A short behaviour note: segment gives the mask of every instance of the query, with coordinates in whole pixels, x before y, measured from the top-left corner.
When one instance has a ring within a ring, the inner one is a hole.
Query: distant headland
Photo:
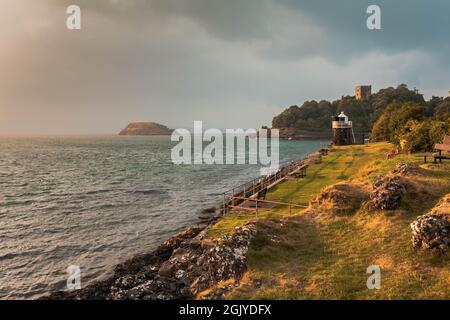
[[[118,135],[139,136],[162,135],[172,135],[173,130],[161,124],[154,122],[132,122],[124,129]]]

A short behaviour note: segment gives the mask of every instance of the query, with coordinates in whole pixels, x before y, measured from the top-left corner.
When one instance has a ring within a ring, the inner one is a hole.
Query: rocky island
[[[138,136],[161,135],[172,135],[173,130],[163,125],[159,124],[155,122],[132,122],[124,129],[118,135]]]

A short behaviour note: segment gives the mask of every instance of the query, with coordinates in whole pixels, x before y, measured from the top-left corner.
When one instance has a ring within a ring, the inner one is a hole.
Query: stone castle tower
[[[371,94],[371,85],[360,85],[355,87],[355,94],[356,100],[368,100]]]

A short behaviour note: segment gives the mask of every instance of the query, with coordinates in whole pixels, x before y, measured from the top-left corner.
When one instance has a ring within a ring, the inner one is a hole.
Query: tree
[[[435,144],[441,142],[443,139],[444,135],[448,134],[450,127],[450,122],[446,121],[438,121],[431,118],[424,121],[411,120],[406,124],[405,129],[405,133],[401,140],[401,145],[403,149],[413,152],[426,151],[433,151]]]
[[[450,97],[448,97],[444,100],[443,100],[435,107],[434,112],[438,117],[444,118],[450,116]]]
[[[383,114],[374,125],[372,131],[372,139],[379,141],[390,141],[398,145],[407,128],[406,125],[410,120],[420,120],[424,118],[426,107],[413,102],[407,102],[403,103],[395,102],[388,106]]]

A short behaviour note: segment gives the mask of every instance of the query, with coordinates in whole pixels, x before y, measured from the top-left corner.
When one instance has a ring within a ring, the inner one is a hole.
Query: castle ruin
[[[360,85],[355,87],[355,96],[356,100],[368,100],[371,94],[371,85]]]

